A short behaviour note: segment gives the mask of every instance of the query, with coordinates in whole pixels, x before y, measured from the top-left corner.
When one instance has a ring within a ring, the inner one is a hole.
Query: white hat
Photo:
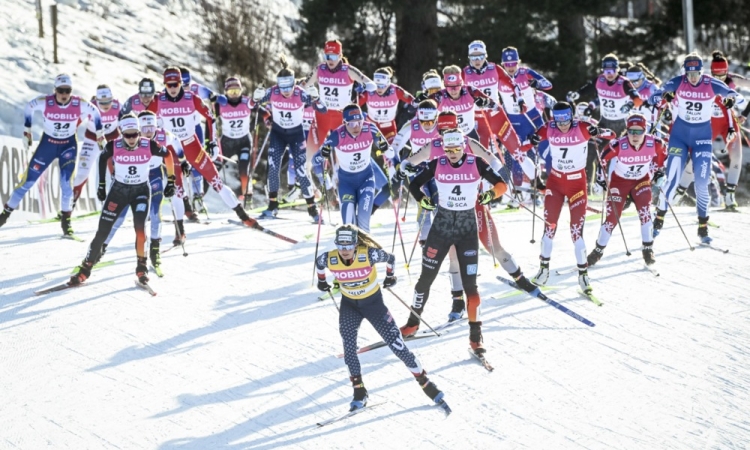
[[[431,76],[433,77],[425,78],[423,81],[423,85],[424,89],[441,89],[443,88],[441,79],[440,78],[436,76]]]
[[[145,114],[143,115],[138,117],[138,123],[139,121],[140,128],[149,127],[156,127],[157,125],[157,116],[152,114]]]
[[[97,89],[96,94],[96,100],[99,102],[108,102],[112,101],[113,97],[113,95],[111,89],[107,87],[103,88]]]
[[[442,137],[443,143],[443,147],[451,147],[451,148],[463,146],[464,138],[463,134],[459,131],[460,132],[452,131],[454,132],[445,133]]]
[[[476,41],[471,42],[468,47],[468,51],[469,55],[477,54],[481,54],[485,55],[487,54],[486,47],[485,43],[483,41],[479,40],[474,40]]]
[[[125,117],[119,121],[119,127],[122,133],[129,131],[140,131],[138,119],[133,117]]]
[[[55,78],[54,85],[55,88],[65,86],[72,87],[72,83],[71,78],[69,75],[65,74],[60,74]]]

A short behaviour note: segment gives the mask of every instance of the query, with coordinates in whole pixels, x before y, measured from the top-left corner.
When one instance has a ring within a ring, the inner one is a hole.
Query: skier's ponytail
[[[277,73],[277,77],[294,77],[295,75],[294,71],[289,68],[289,64],[287,59],[285,55],[281,54],[279,57],[279,61],[282,67]]]

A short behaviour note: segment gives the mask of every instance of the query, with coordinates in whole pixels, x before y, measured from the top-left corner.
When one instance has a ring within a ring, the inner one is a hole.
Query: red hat
[[[443,76],[444,80],[444,83],[446,87],[450,87],[461,86],[463,83],[460,74],[447,74]]]
[[[458,127],[458,120],[456,115],[450,114],[439,114],[437,121],[437,126],[438,130],[443,130],[450,129]]]
[[[714,73],[723,74],[727,72],[729,67],[728,65],[728,61],[727,60],[723,60],[719,61],[713,60],[710,67],[712,73]]]
[[[342,52],[342,47],[340,42],[336,41],[327,41],[325,44],[324,49],[324,53],[329,54],[341,54]]]
[[[643,114],[638,113],[630,115],[627,119],[626,126],[628,129],[632,126],[638,126],[644,129],[648,128],[647,127],[647,122],[646,118]]]
[[[175,69],[166,69],[163,74],[163,79],[165,84],[172,82],[182,83],[182,79],[180,70]]]
[[[231,88],[240,88],[241,90],[242,86],[241,83],[239,79],[235,77],[231,77],[227,78],[224,85],[224,89],[227,90]]]

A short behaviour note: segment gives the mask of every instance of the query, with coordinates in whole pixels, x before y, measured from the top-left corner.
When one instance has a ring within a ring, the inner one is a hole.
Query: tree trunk
[[[568,92],[566,91],[577,89],[587,81],[586,56],[585,46],[586,38],[586,34],[583,15],[579,14],[573,14],[566,16],[560,16],[558,19],[558,43],[559,47],[564,54],[559,63],[558,75],[555,81],[556,92]],[[595,62],[598,68],[598,61]]]
[[[413,0],[406,2],[399,2],[396,12],[396,72],[398,80],[398,84],[413,93],[421,88],[422,74],[434,66],[437,56],[438,29],[437,22],[437,0]]]

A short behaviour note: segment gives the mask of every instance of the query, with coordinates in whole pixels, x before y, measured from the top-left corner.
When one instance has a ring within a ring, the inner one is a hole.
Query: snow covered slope
[[[364,379],[373,400],[387,403],[348,420],[318,430],[316,422],[346,412],[352,393],[343,359],[335,309],[330,300],[320,302],[311,284],[316,225],[306,223],[303,211],[288,211],[267,227],[302,241],[294,246],[254,231],[224,222],[232,213],[213,212],[211,225],[188,224],[187,258],[177,249],[163,255],[164,278],[151,277],[157,298],[134,287],[133,225],[122,228],[103,259],[116,264],[95,271],[86,286],[39,297],[33,291],[63,282],[86,253],[86,244],[59,239],[59,224],[29,226],[14,218],[0,230],[0,400],[0,448],[113,449],[437,448],[742,449],[750,442],[749,395],[750,365],[750,279],[747,275],[750,225],[745,214],[713,213],[711,219],[722,227],[710,230],[718,245],[731,247],[729,254],[702,247],[691,252],[671,215],[655,244],[659,278],[641,268],[638,218],[629,216],[622,222],[633,256],[626,257],[618,231],[591,277],[604,306],[598,308],[578,295],[575,275],[551,276],[549,296],[596,323],[591,329],[538,300],[522,295],[499,298],[511,291],[496,280],[491,257],[481,255],[479,288],[483,301],[484,338],[495,372],[488,373],[468,355],[468,328],[465,323],[441,337],[409,343],[455,412],[447,418],[428,401],[401,362],[385,347],[362,355]],[[536,269],[538,246],[529,244],[531,215],[520,212],[495,215],[503,241],[528,274]],[[445,322],[450,306],[448,279],[443,273],[433,287],[424,318],[434,325]],[[408,277],[397,245],[399,283],[394,290],[407,300],[420,269],[418,252]],[[561,228],[552,259],[553,270],[574,264],[571,242]],[[394,219],[391,211],[382,210],[373,217],[375,236],[390,249]],[[693,244],[697,242],[694,210],[678,207],[678,216]],[[94,218],[73,222],[77,232],[89,242],[98,223]],[[406,320],[407,310],[387,292],[384,299],[400,325]],[[408,254],[417,228],[411,213],[403,228]],[[361,345],[379,340],[366,323],[361,328]],[[590,247],[598,230],[598,220],[591,220],[584,233]],[[324,226],[322,248],[330,248],[333,227]],[[171,241],[172,229],[164,224],[164,241]]]

